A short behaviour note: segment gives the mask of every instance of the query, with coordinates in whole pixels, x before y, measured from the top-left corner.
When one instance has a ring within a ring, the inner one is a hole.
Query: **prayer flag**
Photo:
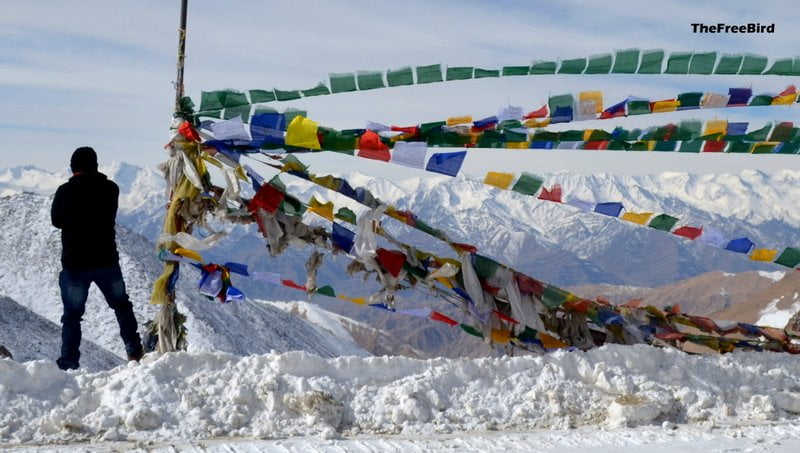
[[[511,173],[503,173],[489,171],[484,180],[484,184],[490,185],[502,189],[506,189],[510,186],[514,179],[515,175]]]
[[[363,298],[353,298],[343,295],[339,294],[338,297],[339,299],[346,300],[353,303],[361,305],[365,305],[367,301]]]
[[[429,160],[425,170],[435,172],[451,176],[456,176],[460,169],[466,156],[466,151],[460,151],[462,152],[442,153],[433,154]]]
[[[333,209],[333,203],[331,202],[322,203],[317,200],[316,197],[312,196],[311,201],[310,199],[308,210],[315,213],[328,220],[332,221],[334,220]]]
[[[498,122],[501,123],[508,121],[515,120],[520,121],[523,116],[523,112],[521,107],[513,106],[506,106],[501,108],[497,116],[498,118]]]
[[[680,105],[680,102],[675,100],[664,100],[660,101],[657,101],[652,104],[652,112],[657,113],[669,112],[676,111]]]
[[[703,234],[698,238],[698,242],[704,243],[718,247],[723,248],[730,240],[721,232],[715,229],[709,228],[703,229]]]
[[[446,120],[447,127],[448,126],[452,126],[464,124],[468,124],[473,122],[472,116],[471,115],[467,115],[465,116],[455,117],[451,117]]]
[[[401,141],[396,142],[392,152],[391,161],[394,163],[414,168],[423,168],[425,164],[425,159],[427,151],[427,144],[424,142],[410,142]]]
[[[661,214],[651,219],[649,226],[652,228],[668,232],[672,229],[679,219],[673,217],[666,214]]]
[[[248,205],[249,210],[254,213],[260,208],[270,213],[275,213],[285,196],[285,194],[272,186],[271,184],[263,184]]]
[[[244,125],[241,117],[237,116],[237,117],[227,120],[216,122],[210,126],[216,140],[238,140],[249,141],[250,137],[244,127]]]
[[[701,102],[701,108],[721,108],[726,106],[728,102],[729,96],[715,93],[709,92],[704,97]]]
[[[538,198],[541,200],[556,202],[561,203],[562,191],[560,184],[556,183],[549,190],[543,187],[540,194]]]
[[[750,259],[754,261],[770,262],[774,261],[777,255],[778,251],[774,249],[754,249],[750,255]]]
[[[754,243],[744,236],[743,238],[734,239],[729,242],[725,248],[735,252],[747,254],[754,247]]]
[[[537,110],[528,113],[522,118],[526,119],[539,118],[543,118],[547,117],[547,105],[543,105],[542,107]]]
[[[360,137],[358,144],[359,151],[357,156],[365,158],[379,160],[389,162],[391,158],[388,145],[383,143],[375,132],[368,130]]]
[[[435,310],[431,310],[430,315],[430,319],[436,321],[442,322],[452,326],[458,325],[458,322]]]
[[[267,272],[259,271],[253,271],[253,279],[258,280],[273,284],[280,284],[281,279],[281,275],[276,273]]]
[[[398,276],[406,259],[405,253],[398,251],[393,251],[382,248],[377,248],[377,262],[394,277]]]
[[[289,279],[282,279],[281,282],[282,285],[291,288],[304,291],[308,291],[306,286],[305,285],[301,285]]]
[[[728,106],[742,106],[747,105],[749,101],[752,96],[752,88],[729,88],[729,95]]]
[[[534,195],[538,192],[542,185],[544,181],[540,178],[534,175],[527,173],[523,173],[512,188],[511,190],[520,193],[527,195]]]
[[[645,225],[652,216],[654,214],[649,212],[641,213],[627,212],[622,215],[621,219],[642,225]]]
[[[387,82],[390,87],[409,85],[412,85],[414,82],[413,76],[413,72],[412,68],[407,66],[399,69],[387,71]]]
[[[357,90],[355,74],[349,73],[331,73],[329,75],[331,91],[334,93],[351,92]]]
[[[342,226],[335,222],[333,222],[332,235],[332,239],[335,246],[347,253],[350,253],[354,244],[355,233]]]
[[[694,227],[686,226],[682,226],[673,231],[673,234],[680,236],[685,237],[691,240],[695,240],[701,235],[703,234],[703,229]]]
[[[595,206],[594,211],[595,212],[613,217],[619,217],[620,213],[624,208],[623,204],[618,202],[605,202],[603,203],[599,203]]]
[[[601,119],[606,119],[618,117],[624,117],[626,114],[625,110],[626,106],[627,100],[618,103],[611,106],[607,109],[602,112],[600,116]]]
[[[294,117],[288,127],[285,139],[286,145],[312,149],[321,149],[320,143],[317,135],[318,127],[317,123],[303,116],[299,115]]]
[[[787,247],[775,261],[776,264],[779,264],[790,268],[794,268],[800,264],[800,249],[791,247]]]

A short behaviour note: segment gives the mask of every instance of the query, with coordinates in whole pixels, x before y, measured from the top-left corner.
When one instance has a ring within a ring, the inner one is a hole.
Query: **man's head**
[[[96,153],[92,147],[79,147],[74,152],[72,156],[70,165],[73,173],[86,172],[96,172],[98,166]]]

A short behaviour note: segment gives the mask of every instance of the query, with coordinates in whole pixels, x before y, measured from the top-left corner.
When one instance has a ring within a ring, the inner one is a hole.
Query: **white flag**
[[[414,168],[424,168],[427,150],[427,144],[424,142],[408,142],[400,141],[395,144],[392,154],[392,162],[398,164]]]

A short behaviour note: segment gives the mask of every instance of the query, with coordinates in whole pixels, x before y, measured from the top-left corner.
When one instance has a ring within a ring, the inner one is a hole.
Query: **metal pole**
[[[179,46],[177,60],[177,75],[175,87],[176,91],[175,110],[178,111],[179,107],[179,103],[184,94],[184,86],[183,82],[184,76],[184,69],[185,51],[187,14],[188,0],[181,0],[181,9],[179,33]]]

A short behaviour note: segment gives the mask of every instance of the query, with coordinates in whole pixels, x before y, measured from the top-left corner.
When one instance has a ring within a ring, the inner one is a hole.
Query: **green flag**
[[[357,90],[355,74],[349,73],[331,73],[329,75],[331,92],[335,93],[350,92]]]
[[[534,175],[524,172],[523,172],[520,177],[514,185],[511,190],[526,195],[536,195],[540,189],[544,181],[540,178]]]
[[[662,74],[662,67],[664,56],[664,51],[659,49],[655,50],[644,51],[641,56],[641,63],[637,72],[640,74]]]
[[[433,64],[435,65],[417,66],[416,68],[417,84],[423,84],[430,83],[439,82],[443,81],[442,76],[441,64]]]
[[[411,67],[404,67],[399,69],[391,70],[387,71],[387,82],[390,87],[410,85],[414,84],[413,76],[413,72]]]
[[[779,264],[790,268],[794,268],[800,264],[800,249],[791,247],[787,247],[775,261],[776,264]]]
[[[649,226],[652,228],[668,232],[672,230],[672,229],[679,220],[677,218],[670,216],[666,214],[661,214],[656,216],[650,221]]]
[[[639,65],[640,49],[628,49],[626,50],[617,50],[615,53],[615,58],[614,65],[611,72],[619,74],[631,74],[635,73]]]
[[[375,71],[358,71],[357,75],[358,89],[361,90],[369,90],[379,88],[384,88],[383,76],[381,72]]]
[[[723,54],[720,58],[720,60],[714,72],[716,74],[725,74],[723,75],[737,74],[742,64],[743,59],[743,55],[739,54],[737,55]]]

